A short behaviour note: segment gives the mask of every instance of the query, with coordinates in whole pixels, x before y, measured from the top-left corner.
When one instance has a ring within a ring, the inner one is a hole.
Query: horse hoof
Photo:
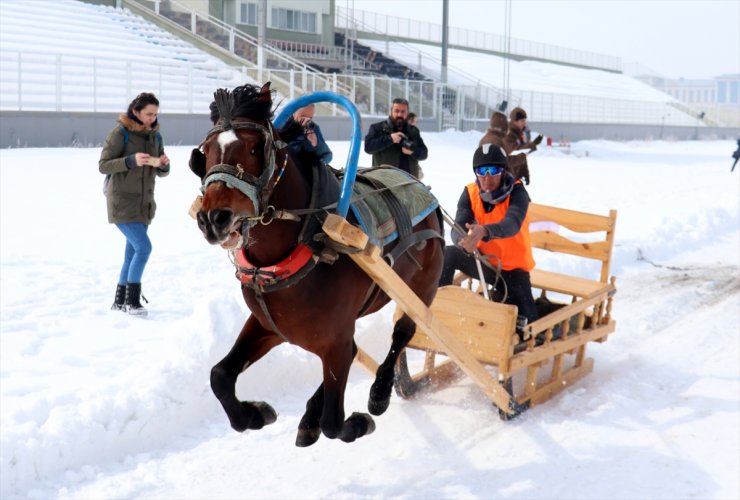
[[[262,402],[249,402],[245,401],[240,403],[240,413],[233,418],[229,417],[232,428],[238,432],[243,432],[247,430],[257,430],[276,421],[277,415],[274,409],[266,403]]]
[[[319,438],[321,434],[320,427],[315,429],[299,429],[298,432],[295,443],[297,447],[307,447],[313,445]]]
[[[262,418],[262,424],[260,427],[274,423],[277,419],[277,414],[275,410],[268,404],[263,402],[253,402],[254,405]]]
[[[377,400],[370,398],[368,401],[368,409],[371,414],[377,416],[381,415],[388,409],[390,401],[390,396],[388,398]]]
[[[342,441],[349,443],[354,441],[358,438],[370,434],[375,431],[375,424],[373,419],[367,414],[358,412],[354,412],[344,423],[341,435],[339,436]]]

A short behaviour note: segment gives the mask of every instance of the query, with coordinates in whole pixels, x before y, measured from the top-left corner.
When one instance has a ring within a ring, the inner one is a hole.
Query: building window
[[[257,4],[253,3],[241,2],[239,5],[239,23],[249,25],[258,25],[257,18]]]
[[[730,91],[729,102],[735,104],[739,103],[738,102],[738,97],[739,83],[737,82],[731,82],[730,85]]]
[[[726,101],[726,89],[727,85],[726,82],[724,82],[720,81],[719,83],[718,81],[718,95],[717,102],[721,103],[725,103]]]
[[[272,8],[271,13],[271,27],[279,29],[311,33],[316,33],[316,13],[282,8]]]

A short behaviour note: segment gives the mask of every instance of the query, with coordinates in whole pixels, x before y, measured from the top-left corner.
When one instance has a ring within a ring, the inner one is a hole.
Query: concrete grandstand
[[[315,90],[332,90],[350,97],[365,116],[384,116],[393,97],[407,97],[425,130],[456,129],[485,129],[491,112],[503,101],[527,108],[533,126],[553,137],[565,136],[571,140],[589,137],[621,138],[670,137],[730,137],[737,132],[698,114],[673,97],[610,68],[588,69],[578,64],[558,64],[532,60],[511,61],[510,88],[497,87],[503,56],[460,48],[452,49],[448,84],[440,83],[439,65],[429,45],[365,38],[346,38],[353,33],[339,29],[334,33],[334,50],[317,51],[315,44],[269,41],[259,61],[260,46],[254,37],[212,16],[189,9],[186,16],[174,14],[189,7],[174,0],[166,2],[170,10],[160,9],[160,2],[120,0],[123,8],[73,0],[0,1],[0,107],[5,117],[0,136],[0,146],[96,144],[102,140],[96,121],[107,124],[140,90],[155,91],[162,101],[162,111],[177,123],[175,137],[179,143],[194,143],[200,137],[214,89],[271,80],[283,102]],[[329,138],[344,139],[343,111],[327,104],[320,111]],[[70,120],[80,124],[72,135],[49,120]],[[320,58],[344,58],[345,64],[314,64]],[[385,61],[384,69],[393,68],[393,77],[381,72],[376,61]],[[39,117],[50,129],[41,135]],[[307,49],[313,58],[299,59]],[[371,50],[375,61],[367,62]]]

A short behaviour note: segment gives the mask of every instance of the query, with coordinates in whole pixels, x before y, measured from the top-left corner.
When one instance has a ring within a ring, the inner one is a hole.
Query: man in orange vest
[[[475,182],[468,184],[459,198],[455,220],[458,226],[468,231],[464,236],[453,230],[452,238],[455,245],[446,247],[444,266],[439,286],[452,284],[455,271],[459,270],[475,278],[479,277],[473,252],[477,249],[495,269],[500,265],[502,282],[496,283],[496,291],[507,295],[506,302],[517,306],[521,325],[523,317],[530,323],[539,317],[532,294],[529,270],[534,268],[528,224],[527,212],[530,199],[520,179],[516,180],[507,169],[507,156],[502,147],[489,143],[478,147],[473,158],[473,167],[476,177]],[[496,281],[496,271],[484,265],[483,272],[485,280],[492,286]]]

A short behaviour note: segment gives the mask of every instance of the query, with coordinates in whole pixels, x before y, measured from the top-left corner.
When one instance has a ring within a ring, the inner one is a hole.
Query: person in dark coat
[[[146,232],[155,215],[156,207],[154,192],[156,178],[167,176],[170,170],[170,161],[165,153],[158,122],[159,101],[153,93],[141,93],[129,104],[127,112],[120,115],[116,127],[107,135],[99,161],[99,171],[106,176],[104,188],[107,200],[108,222],[116,225],[126,238],[124,260],[120,273],[114,301],[111,309],[124,311],[137,316],[146,316],[147,312],[140,302],[142,275],[152,249],[151,242]]]
[[[389,116],[386,120],[372,124],[364,140],[364,148],[365,152],[372,155],[372,166],[389,165],[402,169],[417,178],[421,178],[421,171],[419,167],[419,161],[425,160],[429,154],[417,127],[408,124],[407,119],[409,111],[408,100],[400,98],[395,98],[392,103]]]
[[[527,127],[527,113],[520,107],[515,107],[510,114],[510,120],[507,133],[504,139],[504,148],[508,156],[513,151],[527,149],[532,151],[536,151],[537,147],[541,142],[543,138],[541,134],[531,141],[528,140],[529,129]]]
[[[504,149],[507,155],[511,158],[509,167],[515,177],[524,179],[527,186],[530,182],[530,176],[528,168],[527,158],[525,153],[513,154],[515,151],[526,150],[530,153],[536,151],[538,145],[542,142],[543,136],[539,135],[532,141],[528,140],[529,130],[527,127],[527,113],[520,107],[515,107],[510,114],[510,120],[507,133],[504,138]],[[515,158],[520,155],[522,158]]]
[[[516,180],[523,179],[528,186],[530,182],[530,176],[528,168],[527,157],[525,154],[520,154],[510,155],[513,149],[507,151],[507,145],[504,140],[509,130],[509,125],[508,120],[505,114],[499,111],[493,111],[490,121],[490,125],[484,135],[479,142],[479,146],[490,143],[502,147],[507,153],[507,170]]]
[[[333,153],[325,141],[319,125],[313,119],[315,112],[315,105],[311,104],[297,110],[291,115],[283,127],[278,131],[281,138],[287,142],[291,155],[303,165],[312,165],[319,161],[328,166],[333,159]]]
[[[483,144],[492,143],[502,147],[504,146],[503,140],[508,130],[508,120],[505,114],[499,111],[494,111],[490,119],[490,125],[486,131],[486,132],[479,142],[479,146],[482,146]]]
[[[738,139],[737,142],[738,147],[736,151],[732,155],[734,159],[733,165],[731,169],[731,172],[733,172],[735,168],[735,167],[740,159],[740,139]]]

